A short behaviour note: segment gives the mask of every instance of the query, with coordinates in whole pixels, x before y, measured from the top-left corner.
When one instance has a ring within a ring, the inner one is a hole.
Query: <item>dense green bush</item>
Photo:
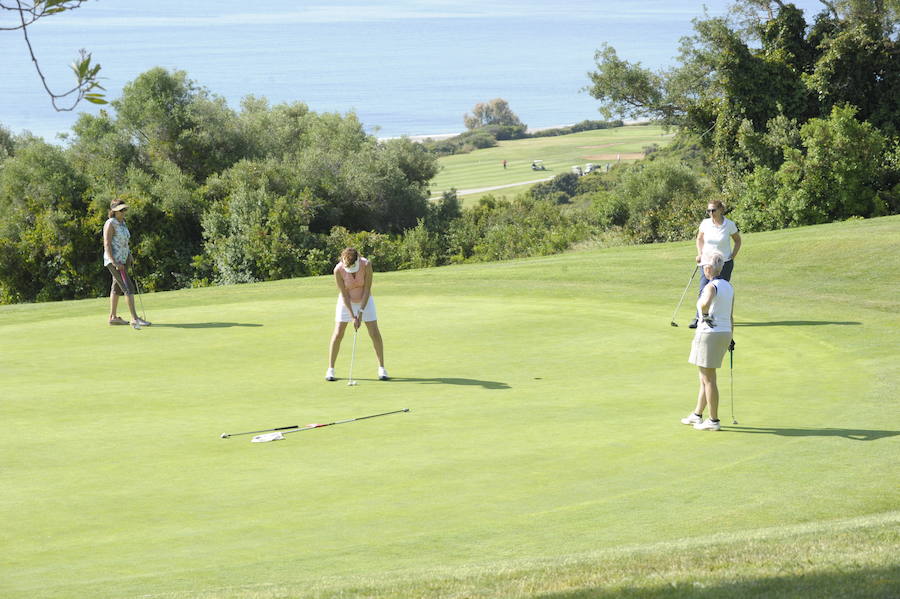
[[[449,138],[440,140],[427,139],[421,143],[427,150],[438,156],[443,156],[467,153],[475,150],[496,146],[498,141],[517,139],[558,136],[584,131],[611,128],[625,126],[621,120],[611,121],[598,121],[586,120],[571,126],[545,129],[529,133],[525,125],[484,125]]]
[[[573,173],[562,173],[554,177],[550,180],[534,184],[529,191],[530,195],[537,199],[544,199],[551,200],[559,204],[564,203],[568,203],[577,192],[579,179],[579,176]]]
[[[422,147],[437,156],[442,156],[468,153],[477,149],[493,147],[497,145],[497,138],[490,132],[482,128],[473,130],[467,131],[459,135],[445,139],[439,140],[427,139],[422,143]]]
[[[102,265],[99,238],[105,216],[90,212],[90,203],[85,197],[86,185],[84,178],[70,165],[62,149],[33,138],[25,138],[13,148],[12,155],[2,162],[0,170],[0,302],[45,301],[81,296],[99,288]]]
[[[603,121],[597,120],[585,120],[569,126],[542,129],[530,133],[526,136],[534,138],[567,135],[584,131],[597,130],[620,127],[624,126],[624,122],[620,120]]]
[[[812,118],[799,129],[799,147],[783,147],[783,161],[776,169],[763,160],[749,174],[735,182],[729,189],[729,196],[735,207],[734,218],[739,219],[745,230],[764,230],[778,227],[808,225],[845,219],[853,216],[868,217],[891,213],[891,204],[884,198],[893,198],[889,190],[882,194],[877,190],[891,175],[884,170],[892,167],[884,161],[887,139],[869,123],[856,120],[854,107],[834,107],[828,119]]]

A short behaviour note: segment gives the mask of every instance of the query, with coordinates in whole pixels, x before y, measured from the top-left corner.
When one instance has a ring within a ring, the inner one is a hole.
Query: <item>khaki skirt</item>
[[[696,332],[693,340],[689,359],[689,363],[706,368],[720,368],[725,354],[727,351],[732,338],[732,334],[729,330],[724,332]]]

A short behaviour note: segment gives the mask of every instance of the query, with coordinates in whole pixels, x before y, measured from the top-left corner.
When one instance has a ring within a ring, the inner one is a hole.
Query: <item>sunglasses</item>
[[[706,212],[708,214],[716,212],[717,209],[713,208],[715,209],[707,209]]]

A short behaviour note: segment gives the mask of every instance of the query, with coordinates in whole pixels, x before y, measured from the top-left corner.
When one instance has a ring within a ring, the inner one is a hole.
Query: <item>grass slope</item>
[[[572,166],[591,162],[599,164],[616,163],[616,156],[621,155],[623,161],[634,160],[626,156],[642,152],[643,148],[652,144],[664,146],[671,140],[671,135],[665,133],[661,127],[648,125],[632,125],[612,129],[596,130],[561,136],[502,141],[495,147],[440,158],[441,170],[431,183],[432,196],[437,196],[452,188],[462,191],[538,180],[569,172]],[[530,166],[534,159],[543,160],[547,171],[533,171]],[[501,163],[504,159],[508,161],[508,167],[504,170]]]
[[[889,597],[898,594],[898,483],[897,336],[900,329],[900,216],[748,235],[733,279],[737,290],[734,379],[737,424],[717,433],[699,433],[677,423],[696,398],[696,370],[687,364],[689,307],[682,308],[679,329],[668,322],[692,267],[691,242],[589,251],[545,258],[377,274],[374,290],[394,382],[377,382],[370,343],[361,336],[357,359],[358,388],[321,381],[335,293],[328,277],[147,295],[145,302],[154,327],[140,331],[104,326],[105,300],[0,307],[0,456],[0,551],[0,597],[289,597],[310,596],[533,597],[645,596],[662,597],[832,596]],[[221,440],[219,433],[334,420],[408,407],[412,412],[291,435],[283,442],[251,445],[247,436]],[[723,415],[728,418],[728,372],[722,369]],[[349,358],[348,337],[337,370],[345,377]]]

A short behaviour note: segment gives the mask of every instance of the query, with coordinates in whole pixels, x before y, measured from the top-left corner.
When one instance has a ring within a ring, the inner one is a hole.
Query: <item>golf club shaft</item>
[[[341,424],[367,419],[399,413],[408,412],[410,408],[404,408],[404,409],[371,415],[347,419],[324,424],[309,425],[305,427],[300,427],[295,430],[286,431],[286,434],[305,431],[308,430]]]
[[[358,329],[359,328],[355,328],[354,333],[353,343],[351,357],[351,361],[349,369],[349,383],[353,383],[353,378],[352,373],[355,360],[355,352],[357,343]]]
[[[133,276],[129,277],[126,273],[124,265],[120,270],[121,276],[127,287],[130,287],[136,294],[141,307],[141,319],[146,321],[146,313],[142,301],[142,296],[137,281]]]
[[[735,422],[736,420],[734,414],[734,403],[733,380],[733,350],[729,349],[730,366],[729,370],[730,378],[730,395],[731,413],[732,421]]]
[[[143,303],[142,298],[142,294],[140,286],[136,279],[132,275],[131,279],[135,286],[135,290],[137,294],[141,309],[141,316],[142,320],[147,320],[146,312]]]
[[[281,431],[299,428],[299,425],[288,426],[268,429],[235,433],[226,433],[221,436],[221,438],[227,438],[232,436],[236,436],[254,434]]]
[[[696,264],[692,272],[691,276],[673,313],[671,322],[674,323],[676,315],[682,304],[687,292],[690,287],[695,276],[699,268],[699,264]]]

